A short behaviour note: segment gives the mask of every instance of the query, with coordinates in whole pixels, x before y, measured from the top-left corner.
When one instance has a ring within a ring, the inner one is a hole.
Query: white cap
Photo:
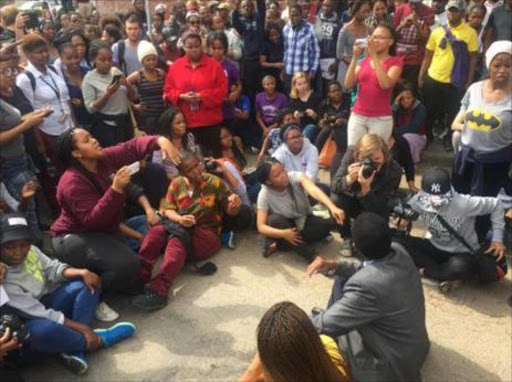
[[[487,68],[489,68],[492,61],[498,54],[505,53],[512,55],[512,42],[507,40],[504,40],[500,41],[496,41],[490,45],[488,49],[485,54],[485,59]]]
[[[143,59],[149,55],[153,55],[158,56],[157,50],[153,44],[147,41],[144,40],[139,42],[137,50],[137,55],[140,62],[142,63]]]

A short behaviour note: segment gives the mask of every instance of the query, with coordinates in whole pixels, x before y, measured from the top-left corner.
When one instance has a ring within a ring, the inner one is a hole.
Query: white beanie
[[[143,40],[141,41],[140,41],[138,45],[137,52],[138,60],[142,63],[143,59],[147,56],[149,55],[153,55],[158,56],[157,51],[153,44],[147,41]]]
[[[502,53],[506,53],[512,56],[512,41],[503,40],[501,41],[497,41],[491,44],[485,54],[486,65],[488,69],[489,68],[492,61],[497,55]]]

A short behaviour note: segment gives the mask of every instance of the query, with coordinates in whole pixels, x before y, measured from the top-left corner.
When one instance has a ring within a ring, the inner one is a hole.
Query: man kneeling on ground
[[[428,353],[430,345],[425,323],[425,304],[422,286],[416,267],[402,246],[391,242],[391,234],[387,220],[374,213],[366,212],[359,215],[353,227],[353,241],[355,249],[366,259],[359,267],[345,263],[339,263],[318,257],[307,269],[308,274],[325,273],[334,270],[337,276],[327,310],[318,312],[311,320],[319,332],[333,336],[340,336],[338,340],[345,359],[349,362],[354,379],[358,381],[421,381],[420,370]]]
[[[185,264],[186,259],[197,261],[204,260],[211,257],[221,249],[220,235],[222,227],[226,230],[240,230],[250,227],[252,216],[250,208],[242,203],[238,195],[232,193],[229,188],[219,177],[205,172],[204,165],[194,153],[184,151],[182,155],[181,162],[178,167],[180,175],[171,181],[165,200],[161,204],[160,213],[169,220],[164,224],[153,227],[144,238],[139,251],[140,267],[139,278],[147,285],[144,293],[134,298],[133,304],[142,309],[150,310],[164,308],[167,304],[167,297],[172,283]],[[151,279],[152,269],[163,249],[165,249],[164,258],[156,275]]]

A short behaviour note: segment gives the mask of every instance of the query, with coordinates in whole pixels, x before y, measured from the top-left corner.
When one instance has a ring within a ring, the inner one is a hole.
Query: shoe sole
[[[115,317],[111,316],[112,317],[105,317],[99,316],[95,314],[95,319],[102,322],[112,322],[118,319],[119,318],[119,314],[115,315]]]
[[[63,353],[62,352],[61,356],[64,362],[65,366],[69,369],[74,373],[78,375],[82,375],[86,373],[88,370],[88,364],[84,361],[78,357]]]
[[[143,305],[140,304],[136,302],[132,301],[132,305],[140,309],[149,311],[158,310],[163,308],[167,306],[167,303],[162,304],[157,306],[150,307]]]
[[[134,332],[136,331],[136,326],[133,324],[129,322],[122,322],[118,323],[109,328],[103,329],[96,329],[93,331],[97,334],[101,334],[105,333],[109,330],[111,330],[115,329],[120,326],[129,326],[133,328]]]

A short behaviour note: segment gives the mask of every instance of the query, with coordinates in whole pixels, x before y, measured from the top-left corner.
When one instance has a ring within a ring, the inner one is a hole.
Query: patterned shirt
[[[202,182],[192,190],[185,177],[181,176],[174,178],[170,184],[167,194],[161,205],[161,210],[171,209],[182,215],[193,214],[196,220],[196,225],[216,227],[220,228],[227,200],[231,193],[228,186],[218,177],[204,172]]]
[[[284,66],[286,74],[291,75],[297,72],[316,72],[319,64],[320,50],[318,42],[312,25],[303,21],[300,25],[294,28],[289,22],[283,29],[284,53]]]

